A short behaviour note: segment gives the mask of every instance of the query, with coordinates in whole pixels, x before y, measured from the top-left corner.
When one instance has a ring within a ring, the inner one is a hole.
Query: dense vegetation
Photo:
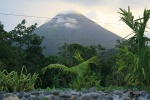
[[[138,19],[134,20],[134,17],[130,11],[130,9],[127,11],[123,9],[120,9],[121,19],[123,21],[132,29],[135,34],[130,38],[121,42],[118,39],[117,44],[115,49],[105,50],[100,44],[96,46],[85,46],[78,44],[65,44],[59,48],[59,51],[57,55],[51,55],[43,56],[42,52],[44,48],[40,46],[44,37],[40,37],[32,32],[36,29],[36,24],[29,27],[25,26],[26,21],[24,20],[19,24],[10,32],[6,32],[2,23],[0,23],[0,78],[1,76],[0,85],[0,91],[4,90],[7,91],[29,91],[35,88],[45,88],[49,87],[62,88],[72,88],[80,90],[83,88],[97,87],[98,89],[102,89],[102,87],[111,86],[135,87],[135,86],[139,89],[150,86],[150,72],[149,74],[150,64],[149,60],[150,58],[150,48],[148,44],[150,39],[144,36],[145,29],[148,21],[150,17],[150,10],[144,10],[143,17]]]

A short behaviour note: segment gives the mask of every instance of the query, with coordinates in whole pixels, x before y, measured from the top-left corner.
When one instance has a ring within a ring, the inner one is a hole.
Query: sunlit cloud
[[[82,14],[88,18],[101,26],[104,26],[105,20],[101,13],[102,12],[96,11],[91,11],[82,9],[81,11],[80,9],[81,14]]]
[[[82,12],[79,10],[66,10],[68,11],[64,11],[57,13],[60,14],[80,14]]]
[[[53,27],[60,26],[65,26],[67,28],[74,29],[78,29],[79,27],[77,20],[75,18],[71,18],[67,17],[67,18],[60,15],[56,16],[54,20],[56,21],[53,22],[55,22],[53,26]],[[55,19],[56,19],[57,20],[55,20]]]
[[[63,25],[67,28],[74,29],[78,29],[80,27],[75,24],[70,23],[66,23]]]

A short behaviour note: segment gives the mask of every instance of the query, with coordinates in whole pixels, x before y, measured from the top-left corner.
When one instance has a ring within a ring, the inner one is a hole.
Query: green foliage
[[[50,65],[51,64],[58,63],[59,61],[59,56],[55,55],[48,55],[48,56],[42,59],[39,57],[39,59],[37,55],[36,59],[38,59],[34,61],[37,61],[37,65],[40,67],[35,70],[40,71],[39,74],[40,72],[39,76],[42,82],[42,85],[39,87],[43,88],[47,88],[47,86],[52,86],[54,83],[56,87],[57,86],[60,85],[58,83],[57,76],[59,75],[55,75],[58,73],[56,71],[52,71],[52,70],[48,72],[47,72],[43,75],[40,70],[41,70],[41,67]],[[34,59],[34,58],[31,57],[31,59],[35,60]],[[34,66],[30,67],[31,68]]]
[[[52,64],[58,63],[60,59],[61,58],[57,55],[49,55],[46,57],[47,65]]]
[[[74,66],[70,68],[66,67],[65,65],[59,64],[51,64],[48,66],[42,69],[42,71],[44,74],[46,70],[49,69],[59,69],[59,70],[64,72],[65,73],[74,73],[80,75],[81,75],[85,72],[84,71],[89,69],[89,65],[90,63],[97,64],[98,60],[99,59],[95,56],[96,57],[93,57],[86,61],[78,65]]]
[[[41,88],[37,88],[37,91],[41,91]]]
[[[101,45],[95,46],[90,45],[92,46],[85,46],[78,44],[66,44],[66,43],[61,47],[59,49],[60,51],[58,53],[61,59],[60,58],[60,63],[69,67],[74,66],[82,62],[91,58],[92,57],[97,55],[97,51],[99,50],[103,50],[104,49]]]
[[[100,88],[100,80],[98,80],[94,72],[90,71],[86,71],[86,75],[85,73],[83,77],[83,75],[79,75],[76,79],[76,80],[73,81],[73,84],[70,84],[70,87],[72,87],[78,90],[79,91],[83,90],[81,89],[83,88],[90,89],[91,87],[95,87]]]
[[[138,64],[139,60],[137,56],[138,55],[136,55],[129,51],[127,47],[125,45],[124,49],[119,48],[121,49],[119,49],[122,54],[123,52],[126,56],[123,58],[122,59],[119,55],[117,59],[116,58],[117,62],[116,63],[119,67],[117,73],[121,71],[124,71],[125,77],[124,77],[128,84],[130,84],[136,81],[140,81],[136,79],[138,78],[136,77],[140,77],[141,73],[140,74],[139,69],[142,69],[140,68],[139,68]]]
[[[10,39],[11,35],[7,32],[4,30],[4,27],[1,23],[0,21],[0,61],[2,64],[0,68],[1,70],[6,69],[7,66],[13,67],[13,66],[17,64],[17,63],[14,58],[16,58],[16,53],[11,44],[12,44],[12,40]]]
[[[140,84],[142,85],[138,88],[141,88],[138,90],[143,90],[148,92],[149,94],[150,92],[150,86],[145,86],[144,84]]]
[[[108,87],[103,87],[102,91],[103,90],[107,90],[113,92],[116,90],[118,90],[122,91],[126,90],[126,88],[121,86],[115,86],[111,85]]]
[[[134,20],[134,16],[133,16],[131,11],[130,13],[130,9],[129,7],[127,12],[126,10],[120,8],[120,12],[119,12],[122,16],[121,15],[121,20],[127,24],[133,31],[136,34],[129,39],[128,40],[130,44],[135,44],[133,48],[137,47],[137,51],[132,51],[128,49],[129,45],[125,46],[123,49],[119,49],[120,52],[123,52],[117,58],[117,63],[119,67],[118,70],[118,72],[124,71],[125,75],[125,80],[128,80],[128,84],[130,84],[134,82],[138,82],[142,83],[143,82],[147,85],[149,85],[150,83],[150,75],[148,71],[150,68],[149,60],[147,59],[150,59],[150,49],[148,45],[148,43],[150,40],[150,39],[144,36],[145,29],[147,28],[147,23],[150,17],[150,10],[144,10],[143,17],[138,19]]]
[[[102,52],[99,54],[100,60],[98,64],[98,66],[92,67],[92,72],[93,70],[96,74],[99,80],[101,80],[101,86],[105,86],[104,87],[111,85],[115,85],[119,83],[120,81],[119,82],[116,78],[116,73],[115,75],[116,68],[114,67],[115,65],[115,55],[116,55],[118,51],[115,49],[108,49],[110,50],[106,50]]]
[[[51,90],[49,86],[48,88],[47,86],[46,91],[50,91]]]
[[[17,25],[14,29],[15,30],[9,31],[11,32],[7,32],[2,28],[4,27],[0,22],[0,53],[0,60],[3,64],[3,67],[0,68],[2,70],[6,70],[9,72],[13,70],[18,72],[21,71],[22,66],[27,66],[27,68],[30,72],[32,70],[38,72],[39,72],[39,70],[35,70],[36,68],[39,69],[41,69],[39,68],[46,65],[44,65],[45,61],[45,58],[43,54],[42,53],[43,48],[39,45],[42,43],[43,37],[40,37],[35,34],[31,33],[36,29],[36,26],[37,24],[32,25],[28,27],[25,26],[26,22],[24,19],[22,22]]]
[[[61,72],[65,74],[67,74],[67,76],[71,75],[72,81],[70,81],[70,84],[73,84],[69,86],[74,86],[72,87],[77,88],[77,85],[81,87],[83,87],[90,88],[88,87],[93,86],[93,83],[95,86],[96,80],[95,74],[91,73],[90,67],[89,64],[97,64],[98,60],[99,62],[98,57],[95,56],[95,57],[90,58],[89,60],[85,61],[82,63],[78,65],[71,67],[70,68],[65,66],[61,64],[51,64],[48,66],[42,69],[42,72],[45,73],[45,71],[49,69],[52,70],[52,69],[59,70],[59,73],[61,73]],[[86,77],[86,81],[85,78],[84,80],[85,76],[89,78],[90,79],[88,81]],[[67,78],[62,78],[65,79]],[[90,78],[88,77],[92,77]],[[80,84],[79,82],[80,80]]]
[[[37,96],[35,100],[48,100],[48,98],[44,97],[42,99],[38,97]]]
[[[33,70],[35,72],[41,72],[39,71],[40,69],[40,68],[44,66],[45,58],[43,54],[42,53],[43,48],[39,45],[42,43],[43,38],[40,37],[35,34],[34,33],[31,37],[29,43],[28,41],[28,45],[24,51],[24,60],[26,60],[22,63],[26,66],[29,66],[27,67],[29,71],[30,70]]]
[[[35,72],[32,76],[29,72],[27,75],[27,69],[26,71],[25,67],[23,67],[20,75],[18,72],[13,71],[9,73],[5,70],[4,71],[0,71],[0,78],[1,76],[0,85],[0,91],[16,92],[23,91],[30,91],[34,90],[34,86],[36,81],[38,77],[38,74],[36,73]]]

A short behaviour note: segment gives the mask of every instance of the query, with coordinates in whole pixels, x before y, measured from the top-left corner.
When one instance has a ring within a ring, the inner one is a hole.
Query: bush
[[[77,77],[73,82],[74,83],[69,85],[71,86],[79,91],[81,91],[84,87],[86,89],[90,89],[92,87],[96,87],[97,89],[101,88],[100,84],[100,80],[98,80],[95,73],[91,71],[87,71],[86,74],[85,73],[83,77],[82,75]]]
[[[36,73],[35,72],[32,76],[29,72],[27,75],[27,71],[25,67],[23,67],[20,74],[17,72],[13,71],[9,73],[5,70],[4,71],[0,71],[0,78],[1,76],[0,85],[0,91],[16,92],[23,91],[29,91],[34,90],[34,86],[36,81],[38,77],[38,74]]]

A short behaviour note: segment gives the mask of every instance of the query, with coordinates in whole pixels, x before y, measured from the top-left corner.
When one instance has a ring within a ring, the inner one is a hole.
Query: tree
[[[1,23],[0,21],[0,61],[2,64],[1,63],[1,68],[0,69],[2,70],[7,69],[11,70],[11,68],[17,64],[17,63],[14,58],[17,56],[15,55],[16,53],[14,49],[11,44],[12,44],[11,37],[11,35],[7,32],[4,30],[4,27]],[[10,68],[7,67],[8,65],[9,67]]]
[[[125,79],[129,82],[127,83],[138,82],[143,82],[148,85],[150,82],[150,75],[148,71],[150,69],[150,65],[149,61],[150,57],[150,49],[148,45],[148,43],[150,40],[149,38],[145,37],[144,33],[146,28],[147,28],[147,23],[150,17],[150,10],[145,9],[143,15],[143,17],[138,19],[134,20],[134,16],[133,16],[131,11],[130,13],[130,9],[129,7],[127,12],[125,9],[120,8],[120,12],[119,12],[122,16],[121,15],[121,20],[127,24],[133,31],[136,34],[129,39],[129,43],[137,45],[134,47],[137,47],[137,52],[132,52],[128,49],[128,45],[123,48],[124,49],[119,49],[120,52],[126,55],[125,58],[118,56],[117,61],[118,66],[119,64],[118,72],[123,71],[127,72],[124,74],[126,74]]]
[[[61,47],[59,49],[60,51],[58,53],[61,58],[61,62],[59,62],[69,67],[70,66],[72,66],[80,63],[92,57],[97,55],[97,51],[99,50],[103,50],[104,48],[103,49],[101,45],[95,46],[90,45],[92,46],[85,46],[78,44],[66,44],[66,43]]]
[[[24,51],[24,55],[25,59],[24,57],[25,61],[23,63],[28,69],[29,70],[35,72],[35,71],[38,72],[40,71],[41,67],[44,67],[45,59],[44,55],[42,53],[43,48],[40,46],[42,42],[43,38],[40,37],[35,34],[34,33],[28,41],[28,45]]]
[[[36,29],[36,26],[37,24],[32,25],[28,27],[25,26],[26,22],[24,19],[23,21],[14,28],[15,29],[7,33],[3,28],[3,26],[0,22],[0,39],[1,37],[0,44],[1,44],[0,49],[0,63],[1,61],[4,66],[5,64],[5,68],[7,71],[11,71],[13,70],[19,72],[21,72],[20,71],[24,65],[28,68],[33,70],[34,71],[38,69],[39,71],[39,67],[45,66],[44,64],[45,60],[45,58],[43,54],[42,53],[43,48],[40,46],[44,37],[40,37],[32,32]]]
[[[115,68],[114,69],[115,63],[115,57],[118,51],[114,48],[112,49],[110,49],[106,51],[99,54],[99,58],[100,60],[97,68],[94,68],[93,71],[97,73],[96,74],[101,81],[101,85],[104,86],[116,85],[116,84],[118,80],[115,79],[115,72],[114,74]]]

